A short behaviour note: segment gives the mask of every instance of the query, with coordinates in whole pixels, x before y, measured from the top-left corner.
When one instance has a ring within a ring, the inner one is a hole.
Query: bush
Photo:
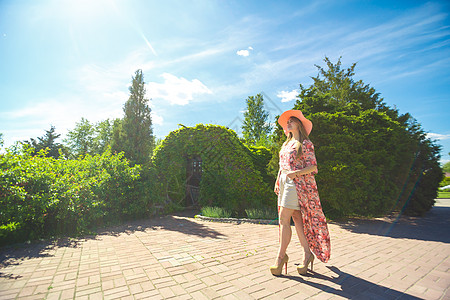
[[[434,203],[439,183],[442,179],[442,171],[438,164],[440,147],[429,140],[420,125],[408,114],[400,115],[397,109],[389,108],[374,88],[353,79],[356,63],[347,69],[342,69],[340,59],[335,65],[326,57],[327,70],[318,66],[319,73],[317,77],[312,77],[314,82],[308,89],[300,85],[300,95],[293,109],[298,109],[315,124],[310,138],[315,146],[319,172],[316,177],[324,213],[331,218],[354,215],[369,216],[377,216],[393,210],[403,212],[410,215],[421,215],[430,209]],[[286,138],[279,125],[276,131],[279,144]],[[273,160],[270,165],[272,175],[273,169]]]
[[[140,166],[130,167],[127,160],[123,158],[123,154],[114,155],[108,150],[101,155],[89,156],[72,161],[61,157],[57,159],[45,156],[45,150],[40,151],[37,156],[32,156],[30,149],[25,149],[19,154],[9,150],[0,156],[0,244],[9,243],[15,241],[38,238],[58,234],[75,234],[89,231],[96,226],[116,222],[121,220],[144,216],[150,214],[149,191],[145,184],[140,181]]]
[[[331,114],[323,112],[309,115],[316,128],[312,140],[315,146],[319,172],[316,177],[324,211],[333,217],[349,216],[353,215],[376,216],[393,209],[400,194],[402,186],[414,157],[413,150],[414,143],[409,141],[400,125],[391,119],[384,113],[373,110],[367,110],[358,115],[352,115],[345,112]]]
[[[269,184],[269,186],[274,186],[276,178],[271,174],[270,174],[268,166],[272,158],[271,150],[263,146],[257,146],[249,145],[245,144],[247,152],[250,156],[255,167],[261,175],[264,182]],[[275,156],[278,157],[278,155]]]
[[[154,198],[163,206],[173,203],[184,206],[186,190],[186,170],[188,159],[199,155],[202,160],[202,176],[200,184],[199,205],[203,207],[222,207],[231,212],[233,216],[244,216],[246,208],[267,206],[275,202],[275,195],[269,185],[264,180],[260,171],[269,159],[265,156],[270,155],[264,147],[249,149],[241,142],[234,131],[221,126],[199,124],[194,127],[184,127],[170,133],[161,143],[154,153],[152,160],[152,168],[157,177]],[[264,158],[258,159],[258,150]],[[255,161],[259,162],[256,167]]]
[[[450,185],[450,177],[444,177],[444,179],[440,182],[439,186],[442,187]]]
[[[10,223],[3,225],[0,226],[0,245],[2,245],[6,244],[6,242],[10,243],[14,243],[19,242],[25,240],[27,236],[25,231],[21,228],[21,225],[17,222],[10,222]]]

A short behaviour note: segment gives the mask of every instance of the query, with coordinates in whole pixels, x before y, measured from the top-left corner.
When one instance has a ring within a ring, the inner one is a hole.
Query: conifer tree
[[[46,155],[47,157],[51,157],[58,158],[60,149],[65,151],[65,147],[56,141],[61,135],[55,133],[55,126],[51,125],[50,130],[46,130],[45,135],[36,139],[32,138],[31,137],[29,141],[25,141],[22,143],[27,144],[35,149],[34,152],[36,153],[43,149],[47,149],[48,151]]]
[[[129,98],[125,104],[123,109],[124,113],[124,117],[121,121],[119,126],[115,127],[113,135],[113,150],[118,151],[124,151],[127,158],[134,164],[144,164],[148,162],[153,149],[154,143],[151,115],[151,110],[148,104],[149,100],[145,96],[146,90],[142,70],[135,71],[135,75],[132,79],[132,84],[129,89],[130,93]]]
[[[440,147],[427,138],[422,126],[408,113],[402,114],[395,108],[389,107],[374,88],[360,80],[354,80],[355,63],[346,69],[342,68],[340,59],[334,64],[325,56],[326,69],[316,65],[319,72],[318,76],[312,78],[314,82],[308,87],[300,86],[300,94],[293,108],[300,110],[313,122],[314,126],[310,137],[314,144],[316,156],[319,162],[319,172],[316,178],[320,189],[322,205],[326,214],[331,214],[337,217],[344,215],[380,215],[392,210],[397,210],[412,215],[421,215],[432,207],[442,175],[442,170],[439,165]],[[275,130],[279,146],[286,139],[280,125]],[[272,167],[273,172],[279,170]],[[274,155],[273,160],[279,159]]]

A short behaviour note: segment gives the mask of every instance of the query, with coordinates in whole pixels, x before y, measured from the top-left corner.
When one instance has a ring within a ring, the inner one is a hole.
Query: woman
[[[283,265],[287,268],[288,257],[286,251],[291,239],[292,234],[290,222],[291,216],[294,221],[297,234],[304,252],[303,264],[297,267],[299,274],[306,274],[310,263],[313,270],[314,253],[322,262],[327,262],[330,256],[330,239],[326,219],[323,213],[314,176],[318,172],[313,143],[309,139],[309,135],[312,129],[312,122],[306,119],[300,110],[290,110],[285,112],[279,117],[278,122],[283,128],[287,138],[280,152],[280,168],[274,190],[278,197],[280,233],[280,244],[275,265],[270,267],[272,275],[281,275]]]

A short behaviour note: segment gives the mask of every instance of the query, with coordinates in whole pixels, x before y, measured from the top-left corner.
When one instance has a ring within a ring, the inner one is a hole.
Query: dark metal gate
[[[202,161],[199,156],[195,156],[187,159],[187,166],[186,171],[187,169],[186,192],[186,207],[198,205],[199,195],[199,188],[201,179],[202,171]]]

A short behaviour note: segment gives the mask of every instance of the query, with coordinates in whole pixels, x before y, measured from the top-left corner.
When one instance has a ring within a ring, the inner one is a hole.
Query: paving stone
[[[203,221],[184,216],[168,216],[131,222],[97,235],[76,240],[68,246],[58,246],[53,242],[46,245],[24,245],[23,253],[40,253],[35,256],[0,248],[0,299],[167,299],[344,299],[348,298],[381,299],[444,299],[449,296],[450,276],[450,237],[442,220],[449,220],[450,210],[433,209],[423,218],[402,218],[393,226],[394,219],[382,218],[371,220],[350,220],[344,223],[329,222],[332,250],[330,261],[325,264],[316,259],[313,272],[301,277],[296,271],[296,265],[302,260],[302,251],[294,229],[289,249],[288,275],[277,277],[271,275],[269,270],[278,249],[278,227],[273,225],[263,225],[244,223],[236,224]]]

